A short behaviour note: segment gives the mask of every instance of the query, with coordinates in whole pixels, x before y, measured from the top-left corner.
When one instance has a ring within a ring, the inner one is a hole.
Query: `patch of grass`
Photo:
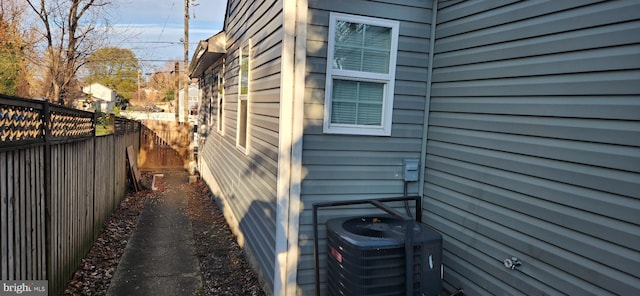
[[[108,135],[113,133],[113,127],[111,126],[106,126],[106,127],[102,125],[97,125],[95,131],[95,135],[97,136],[101,136]]]

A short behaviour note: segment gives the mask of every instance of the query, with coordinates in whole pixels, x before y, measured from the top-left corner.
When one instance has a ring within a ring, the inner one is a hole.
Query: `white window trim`
[[[391,136],[392,119],[397,55],[399,29],[399,21],[360,16],[331,12],[330,17],[327,56],[324,117],[323,132],[333,134],[345,134],[386,136]],[[385,74],[355,71],[348,70],[334,69],[333,65],[335,42],[335,25],[337,21],[345,21],[385,27],[391,28],[391,43],[389,65],[389,73]],[[331,118],[333,79],[339,79],[359,81],[377,82],[385,84],[383,102],[381,124],[380,126],[338,124],[331,124]]]
[[[237,101],[236,124],[236,147],[244,153],[248,154],[249,149],[250,129],[250,97],[251,89],[250,85],[251,77],[251,44],[249,41],[238,49],[239,53],[238,64],[238,97]],[[245,130],[245,143],[244,147],[240,145],[240,139],[241,105],[241,101],[246,101],[247,109],[247,114]],[[242,57],[245,52],[245,50],[248,57],[247,90],[247,94],[243,95],[241,90],[242,86]]]

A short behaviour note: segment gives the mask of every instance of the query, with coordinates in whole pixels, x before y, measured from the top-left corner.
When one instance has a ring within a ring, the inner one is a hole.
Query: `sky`
[[[184,36],[184,14],[185,0],[116,0],[111,8],[111,16],[110,20],[114,32],[110,45],[133,50],[143,66],[143,72],[151,72],[162,66],[171,60],[184,60],[184,46],[181,40]],[[222,30],[226,5],[226,0],[190,0],[189,39],[189,61],[193,55],[198,42],[206,39]]]

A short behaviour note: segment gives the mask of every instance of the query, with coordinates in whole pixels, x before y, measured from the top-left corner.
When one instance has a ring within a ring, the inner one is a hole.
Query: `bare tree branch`
[[[104,0],[27,0],[28,5],[38,17],[41,23],[46,44],[45,56],[47,64],[47,88],[46,95],[50,100],[68,103],[76,97],[75,93],[79,92],[77,74],[85,63],[86,57],[92,53],[103,42],[99,37],[100,31],[96,30],[100,14],[112,2]]]

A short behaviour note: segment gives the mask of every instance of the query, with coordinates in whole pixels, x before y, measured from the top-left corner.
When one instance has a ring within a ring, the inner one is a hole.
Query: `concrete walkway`
[[[180,190],[181,185],[188,182],[188,174],[184,172],[164,173],[161,181],[165,184],[167,189],[162,193],[158,201],[149,202],[139,218],[137,227],[134,231],[117,268],[106,295],[192,295],[203,286],[198,266],[198,261],[194,254],[191,226],[188,217],[183,211],[186,206],[186,194]]]

